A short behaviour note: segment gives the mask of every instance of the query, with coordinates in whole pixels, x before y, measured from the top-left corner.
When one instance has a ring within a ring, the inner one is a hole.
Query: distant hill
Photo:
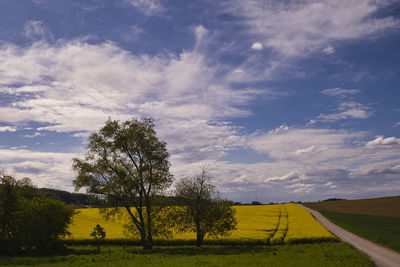
[[[93,205],[91,202],[90,197],[89,195],[81,193],[72,193],[65,191],[55,189],[43,188],[39,188],[38,190],[40,194],[50,198],[61,200],[63,202],[67,204],[72,204],[76,206],[88,206]]]
[[[346,200],[324,201],[314,202],[310,202],[302,203],[308,207],[320,211],[336,212],[341,213],[360,214],[382,216],[400,217],[400,196],[393,196],[389,197],[376,198],[366,199]]]
[[[100,200],[93,197],[88,194],[80,193],[71,193],[66,191],[54,189],[44,188],[37,189],[39,194],[47,197],[60,200],[65,203],[74,205],[78,207],[88,207],[86,206],[95,207],[106,207],[107,204]],[[163,203],[167,205],[182,205],[180,200],[171,196],[167,196],[169,197],[164,197],[160,198]]]

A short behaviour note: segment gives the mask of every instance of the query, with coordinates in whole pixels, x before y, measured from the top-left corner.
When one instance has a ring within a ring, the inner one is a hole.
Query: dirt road
[[[302,205],[299,205],[305,208],[325,227],[339,238],[345,242],[349,243],[361,251],[369,255],[376,265],[380,267],[400,267],[400,254],[396,252],[378,245],[372,242],[355,235],[334,224],[327,219],[318,212],[314,210],[308,208]]]

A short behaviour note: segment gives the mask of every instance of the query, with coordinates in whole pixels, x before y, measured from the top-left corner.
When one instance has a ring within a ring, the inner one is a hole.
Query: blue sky
[[[207,166],[223,196],[238,201],[264,201],[316,200],[332,197],[352,198],[397,195],[400,189],[400,1],[337,0],[333,1],[300,0],[296,1],[240,1],[89,0],[85,1],[61,0],[27,0],[23,1],[2,1],[0,11],[0,167],[17,178],[30,177],[37,186],[73,190],[72,182],[71,159],[84,153],[88,135],[102,126],[108,117],[121,120],[151,116],[155,119],[158,136],[167,142],[171,154],[172,172],[176,178],[195,174],[203,166]]]

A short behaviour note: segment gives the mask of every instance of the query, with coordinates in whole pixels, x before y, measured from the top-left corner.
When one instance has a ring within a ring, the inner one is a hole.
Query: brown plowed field
[[[328,201],[312,202],[304,203],[304,205],[315,210],[320,211],[327,211],[343,213],[358,214],[365,214],[370,215],[383,216],[400,217],[400,196],[396,196],[392,197],[376,198],[369,199],[347,200]]]

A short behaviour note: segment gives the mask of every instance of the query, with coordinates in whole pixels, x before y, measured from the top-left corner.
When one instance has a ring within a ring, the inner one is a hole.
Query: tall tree
[[[153,244],[153,235],[162,232],[155,228],[160,223],[156,223],[152,220],[157,217],[160,209],[154,205],[158,197],[172,184],[173,178],[169,171],[170,165],[169,160],[170,156],[166,147],[166,142],[161,141],[157,138],[152,119],[145,119],[141,121],[134,119],[122,123],[109,119],[104,127],[90,136],[86,154],[84,159],[74,158],[73,163],[73,168],[78,174],[74,182],[76,189],[85,188],[88,193],[96,195],[106,201],[108,205],[114,207],[109,212],[116,212],[122,206],[127,212],[132,223],[139,233],[144,249],[151,249]]]
[[[216,238],[220,236],[228,235],[232,231],[236,229],[237,222],[235,216],[236,211],[231,207],[231,202],[220,198],[218,191],[214,185],[210,184],[211,176],[204,167],[200,173],[192,177],[187,177],[178,181],[176,185],[176,197],[182,201],[183,206],[178,211],[176,228],[179,232],[183,232],[187,231],[196,233],[196,244],[199,248],[201,246],[206,235]]]

